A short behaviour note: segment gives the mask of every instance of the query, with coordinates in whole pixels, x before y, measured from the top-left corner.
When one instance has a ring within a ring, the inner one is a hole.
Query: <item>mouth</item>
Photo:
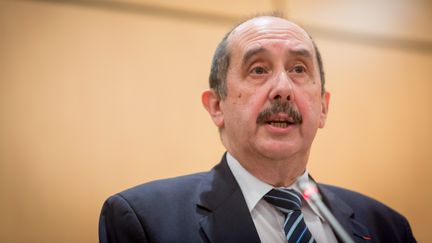
[[[295,124],[294,120],[292,118],[288,117],[283,117],[285,118],[271,118],[265,122],[267,124],[275,127],[282,128],[286,128],[291,125]]]
[[[266,108],[261,112],[259,114],[256,120],[257,124],[264,125],[269,125],[276,128],[287,128],[291,126],[291,125],[295,125],[302,124],[303,121],[301,113],[296,109],[290,103],[286,103],[274,102],[270,106]]]
[[[294,124],[287,121],[270,121],[266,123],[272,126],[280,128],[284,128],[289,127],[287,126]]]

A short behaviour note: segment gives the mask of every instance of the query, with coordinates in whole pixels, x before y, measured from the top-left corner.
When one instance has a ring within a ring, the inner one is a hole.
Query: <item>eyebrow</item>
[[[307,58],[312,57],[312,55],[310,51],[308,50],[303,48],[299,48],[299,49],[290,50],[289,49],[288,54],[298,56],[302,56]]]
[[[264,48],[261,47],[257,48],[256,48],[248,50],[243,56],[242,60],[242,64],[244,65],[248,63],[251,58],[256,55],[261,53],[265,53],[269,51]]]
[[[268,50],[262,47],[260,47],[258,48],[250,49],[243,55],[242,62],[243,65],[246,65],[252,57],[256,55],[261,53],[265,53],[269,52]],[[287,51],[287,55],[297,56],[301,56],[307,58],[313,57],[310,51],[304,48],[300,48],[298,49],[292,49]]]

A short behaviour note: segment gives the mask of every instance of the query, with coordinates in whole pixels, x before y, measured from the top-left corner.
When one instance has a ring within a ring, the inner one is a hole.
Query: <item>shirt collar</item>
[[[227,152],[226,157],[228,165],[236,180],[242,192],[249,210],[251,213],[257,204],[268,192],[274,188],[273,186],[262,181],[257,178],[244,168],[231,154]],[[320,213],[316,207],[306,200],[307,205],[322,221],[326,221],[325,220]],[[310,180],[307,170],[297,180]],[[300,188],[298,187],[297,183],[295,183],[285,188],[295,189],[297,192],[301,192]],[[302,201],[305,202],[305,200]]]

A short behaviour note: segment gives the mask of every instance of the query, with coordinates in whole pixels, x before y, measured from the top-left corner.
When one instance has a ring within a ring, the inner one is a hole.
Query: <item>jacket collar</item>
[[[201,184],[200,192],[197,204],[198,211],[202,216],[200,221],[200,225],[204,234],[210,242],[255,242],[259,243],[260,240],[244,198],[240,188],[230,170],[227,164],[225,154],[220,163],[210,171],[208,175]]]

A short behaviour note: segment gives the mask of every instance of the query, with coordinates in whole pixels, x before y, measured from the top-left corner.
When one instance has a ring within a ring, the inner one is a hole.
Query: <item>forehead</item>
[[[314,48],[312,42],[312,41],[306,31],[301,28],[297,25],[287,20],[275,17],[266,16],[264,17],[258,17],[244,22],[234,29],[228,38],[228,48],[232,50],[232,55],[241,55],[251,49],[264,48],[268,45],[278,45],[278,48],[288,48],[294,50],[305,50],[313,53]]]

